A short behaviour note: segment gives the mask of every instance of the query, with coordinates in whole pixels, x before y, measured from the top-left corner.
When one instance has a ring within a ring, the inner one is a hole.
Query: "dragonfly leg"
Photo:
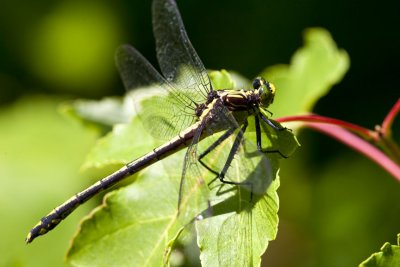
[[[252,183],[248,182],[237,182],[225,180],[225,175],[233,160],[236,153],[239,148],[248,124],[247,120],[237,135],[235,139],[232,147],[229,153],[227,160],[224,165],[222,170],[220,173],[214,170],[202,161],[202,158],[213,150],[227,138],[232,135],[236,128],[232,128],[228,130],[217,140],[199,156],[198,160],[199,160],[200,164],[217,176],[212,182],[217,178],[222,182],[220,183],[235,185],[246,185],[250,186],[250,193],[251,191],[250,199],[251,202],[253,195],[253,187]]]
[[[212,144],[204,151],[199,155],[198,160],[203,167],[204,167],[217,176],[216,178],[218,178],[219,174],[218,172],[214,170],[202,161],[202,159],[219,145],[227,138],[231,135],[232,135],[236,128],[230,128],[222,135]]]
[[[256,114],[255,118],[256,136],[257,149],[261,152],[266,153],[277,153],[284,158],[288,158],[289,157],[285,155],[278,150],[280,149],[274,150],[270,150],[264,149],[262,148],[261,133],[260,122],[258,117]],[[278,129],[280,129],[277,131],[280,131],[288,128],[279,128],[261,114],[259,114],[263,120],[263,121],[267,122],[267,124],[271,126],[272,125]]]
[[[289,128],[283,127],[279,127],[272,123],[271,120],[270,120],[261,113],[259,113],[259,115],[263,121],[267,123],[270,127],[277,131],[283,131],[288,129]]]
[[[273,113],[267,109],[263,109],[266,111],[270,114],[271,118],[273,115]]]
[[[260,124],[258,116],[256,114],[255,119],[256,135],[256,140],[258,152],[259,150],[261,153],[262,149],[261,134]]]

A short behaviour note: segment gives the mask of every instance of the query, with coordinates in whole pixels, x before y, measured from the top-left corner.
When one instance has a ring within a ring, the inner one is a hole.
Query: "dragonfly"
[[[265,189],[267,182],[263,185],[257,184],[257,180],[249,178],[255,173],[257,177],[262,176],[267,181],[272,179],[271,165],[266,153],[277,153],[286,158],[279,150],[268,150],[262,146],[261,128],[269,127],[275,131],[283,131],[288,130],[269,118],[270,113],[267,108],[273,103],[275,92],[274,85],[260,77],[255,78],[250,90],[236,89],[214,90],[207,71],[188,38],[181,16],[174,0],[154,0],[152,5],[153,29],[156,42],[157,57],[162,75],[131,45],[123,45],[116,52],[116,62],[124,85],[128,91],[140,88],[148,88],[157,89],[155,96],[136,104],[139,115],[146,129],[155,137],[170,140],[141,157],[127,164],[118,170],[75,195],[53,210],[39,221],[30,231],[26,239],[27,244],[39,236],[44,235],[55,227],[78,207],[100,192],[107,189],[128,177],[184,148],[187,148],[183,163],[180,186],[178,205],[183,218],[189,218],[197,215],[209,205],[207,199],[210,185],[204,182],[204,170],[215,177],[222,184],[246,188],[250,193],[250,201],[254,193],[260,193]],[[245,134],[249,124],[249,118],[254,118],[255,132],[255,143],[247,139]],[[238,166],[241,177],[233,177],[233,165]],[[207,146],[200,151],[199,145],[203,139],[208,139]],[[193,211],[182,207],[196,207]]]

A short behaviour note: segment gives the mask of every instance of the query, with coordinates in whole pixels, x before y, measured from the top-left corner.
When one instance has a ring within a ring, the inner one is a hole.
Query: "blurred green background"
[[[79,167],[99,134],[95,129],[91,130],[61,116],[58,111],[59,103],[76,98],[100,98],[107,95],[122,95],[124,91],[114,64],[114,52],[119,44],[130,43],[140,50],[152,63],[156,64],[151,25],[151,1],[2,1],[0,7],[0,266],[62,266],[68,243],[78,226],[79,220],[99,202],[93,201],[81,208],[55,231],[28,246],[24,245],[24,238],[31,226],[50,209],[95,180],[93,175],[79,172]],[[207,68],[235,70],[251,79],[267,66],[289,62],[293,53],[302,43],[302,33],[305,28],[319,26],[329,30],[339,47],[343,48],[350,54],[351,66],[343,81],[334,87],[330,93],[319,101],[314,111],[320,114],[349,121],[370,128],[379,123],[400,95],[398,82],[400,55],[399,6],[396,1],[367,1],[361,2],[341,0],[269,1],[238,1],[186,0],[178,3],[189,37]],[[396,235],[400,230],[399,184],[391,177],[369,160],[328,138],[305,129],[299,136],[302,146],[291,159],[284,162],[281,173],[280,207],[280,226],[277,240],[271,243],[263,262],[267,266],[356,266],[387,241],[394,243]]]

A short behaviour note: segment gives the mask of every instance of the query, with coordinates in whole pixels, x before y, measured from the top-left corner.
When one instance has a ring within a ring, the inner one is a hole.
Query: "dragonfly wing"
[[[184,95],[180,94],[178,90],[161,75],[134,47],[128,45],[124,45],[118,48],[116,55],[116,63],[126,90],[129,91],[139,88],[146,88],[146,92],[153,90],[152,97],[139,97],[139,94],[135,94],[135,98],[133,101],[145,127],[151,134],[157,138],[165,140],[177,134],[191,125],[196,119],[195,115],[191,106],[191,100]]]
[[[178,206],[179,212],[179,218],[183,225],[190,223],[193,219],[209,207],[209,190],[205,180],[207,173],[207,171],[200,169],[197,152],[198,144],[204,128],[204,124],[198,128],[198,129],[194,137],[186,152],[180,185]]]
[[[153,3],[153,30],[156,41],[157,58],[162,72],[164,76],[167,80],[172,81],[183,91],[182,93],[188,96],[196,103],[204,103],[211,88],[211,83],[206,70],[203,64],[192,45],[186,33],[180,13],[174,0],[155,0]]]
[[[129,91],[134,89],[156,84],[164,84],[167,82],[165,80],[159,73],[143,55],[133,47],[129,45],[123,45],[118,48],[115,56],[117,67],[125,87]]]

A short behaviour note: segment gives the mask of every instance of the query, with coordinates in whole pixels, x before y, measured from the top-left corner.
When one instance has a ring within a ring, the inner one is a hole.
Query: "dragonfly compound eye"
[[[258,78],[255,78],[252,85],[253,85],[253,89],[262,89],[260,88],[268,83],[261,77],[256,77]]]
[[[256,80],[255,78],[252,85],[254,89],[259,89],[261,86],[261,80],[260,78],[256,78]]]

